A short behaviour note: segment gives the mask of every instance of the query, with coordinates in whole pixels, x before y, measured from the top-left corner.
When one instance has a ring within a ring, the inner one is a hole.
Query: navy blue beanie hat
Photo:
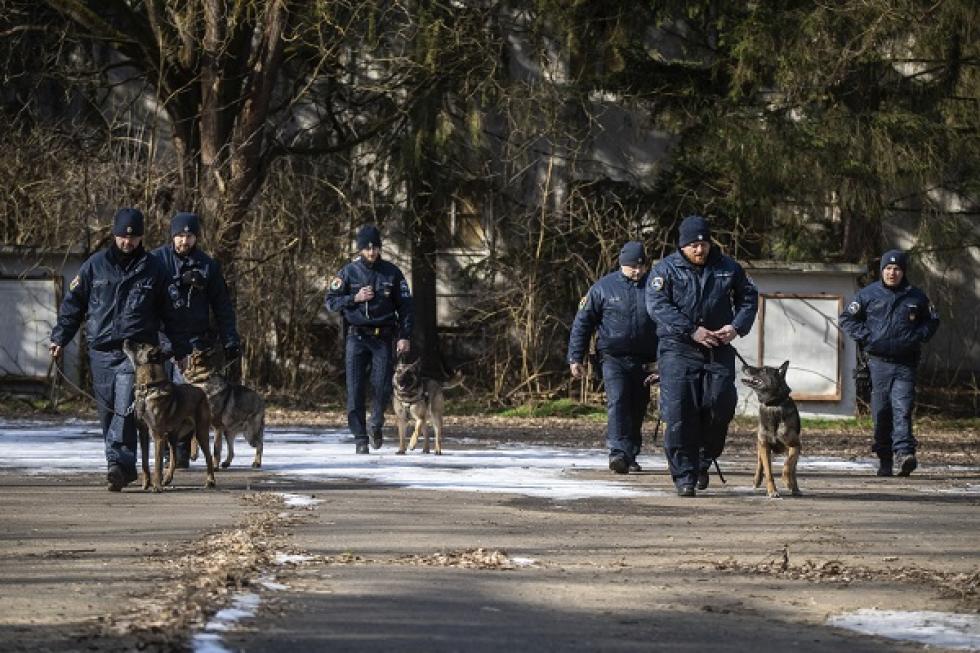
[[[138,209],[132,208],[124,208],[117,211],[114,217],[112,232],[113,236],[142,236],[144,233],[144,216]]]
[[[380,232],[376,226],[372,225],[363,225],[358,231],[356,235],[356,245],[358,250],[366,249],[370,245],[380,248],[382,243]]]
[[[643,244],[637,241],[631,241],[624,244],[620,252],[618,261],[620,266],[628,266],[637,267],[646,262],[646,259]]]
[[[886,252],[882,255],[880,265],[880,271],[883,271],[887,265],[893,264],[899,267],[903,272],[907,272],[908,258],[906,253],[898,249],[894,249]]]
[[[678,247],[683,247],[691,243],[698,241],[710,242],[711,234],[709,222],[704,217],[697,215],[691,215],[684,218],[679,228],[678,237]]]
[[[179,234],[192,234],[200,238],[200,219],[197,214],[188,212],[179,212],[174,215],[171,221],[170,233],[172,238]]]

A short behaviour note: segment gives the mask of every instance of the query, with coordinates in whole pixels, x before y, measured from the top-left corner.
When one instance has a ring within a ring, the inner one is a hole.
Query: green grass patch
[[[582,417],[599,420],[605,420],[607,416],[605,408],[581,403],[566,398],[564,399],[554,400],[521,405],[500,411],[498,414],[505,417],[518,417],[522,418],[535,417],[559,417],[563,418]]]

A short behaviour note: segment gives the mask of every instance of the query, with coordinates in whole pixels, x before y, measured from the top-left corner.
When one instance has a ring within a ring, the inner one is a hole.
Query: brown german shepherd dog
[[[123,350],[133,364],[135,372],[135,394],[134,413],[136,417],[142,458],[143,480],[142,486],[145,491],[150,485],[150,474],[148,462],[148,441],[151,434],[154,441],[154,473],[152,479],[153,492],[160,492],[163,485],[169,485],[172,481],[176,466],[175,445],[180,441],[192,438],[207,452],[208,448],[210,413],[206,396],[202,390],[189,385],[175,385],[166,373],[160,347],[126,340],[123,345]],[[207,469],[206,489],[215,487],[213,460],[209,453],[206,457]],[[166,443],[169,448],[169,464],[164,477],[162,468],[163,447]]]
[[[757,463],[754,480],[754,487],[758,488],[764,475],[769,498],[779,498],[773,477],[771,455],[787,453],[783,466],[782,481],[794,497],[802,495],[798,486],[796,469],[801,450],[801,425],[797,405],[790,395],[791,391],[785,380],[789,360],[777,368],[766,366],[756,367],[744,365],[742,383],[756,391],[759,403],[759,425],[757,435]]]
[[[444,403],[443,390],[458,386],[462,381],[462,374],[458,371],[451,380],[444,384],[420,375],[421,357],[412,363],[407,362],[407,357],[400,354],[393,376],[393,406],[396,417],[399,440],[398,454],[406,454],[405,437],[409,420],[414,420],[415,426],[408,447],[414,450],[420,436],[424,434],[423,453],[430,453],[429,434],[425,424],[431,423],[435,436],[435,455],[442,455],[442,442]]]

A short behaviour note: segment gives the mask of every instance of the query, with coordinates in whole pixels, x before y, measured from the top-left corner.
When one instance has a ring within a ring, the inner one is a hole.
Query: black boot
[[[709,469],[703,469],[699,471],[696,486],[697,490],[705,490],[709,486],[710,480]]]
[[[629,474],[629,464],[624,456],[611,456],[609,459],[609,469],[617,474]]]

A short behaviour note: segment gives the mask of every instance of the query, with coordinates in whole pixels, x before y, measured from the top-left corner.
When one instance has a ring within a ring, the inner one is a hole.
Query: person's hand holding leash
[[[703,327],[699,326],[691,336],[692,339],[697,343],[707,347],[712,348],[722,343],[716,333],[708,330]]]
[[[571,375],[576,379],[581,379],[584,375],[584,368],[583,364],[579,363],[571,363],[569,367]]]
[[[49,343],[49,350],[50,354],[53,359],[58,359],[61,355],[63,350],[63,346],[53,343]]]
[[[407,353],[410,349],[410,340],[406,339],[399,339],[396,344],[396,354],[400,355]]]
[[[728,344],[733,341],[738,334],[734,327],[729,324],[715,331],[711,332],[719,341],[720,344]]]

